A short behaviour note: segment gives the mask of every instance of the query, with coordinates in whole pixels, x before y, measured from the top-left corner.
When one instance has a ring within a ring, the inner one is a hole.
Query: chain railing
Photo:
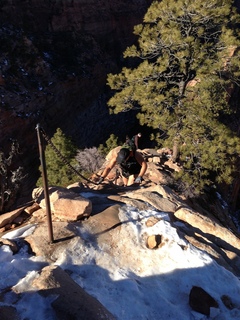
[[[54,145],[51,140],[40,126],[38,123],[36,127],[37,132],[39,148],[40,160],[41,161],[43,180],[44,192],[46,207],[46,212],[48,227],[49,239],[50,243],[53,243],[54,241],[52,222],[51,209],[49,194],[48,186],[47,171],[46,165],[45,156],[42,140],[43,137],[46,141],[52,148],[57,155],[62,161],[65,164],[76,174],[80,176],[83,179],[91,183],[98,184],[90,180],[85,177],[74,168]]]
[[[97,183],[89,179],[84,176],[71,165],[66,158],[61,153],[52,142],[51,140],[45,132],[42,127],[39,127],[40,130],[42,135],[46,141],[51,147],[53,150],[65,165],[67,165],[72,171],[83,179],[89,182],[89,183],[93,183],[93,184],[97,185]]]

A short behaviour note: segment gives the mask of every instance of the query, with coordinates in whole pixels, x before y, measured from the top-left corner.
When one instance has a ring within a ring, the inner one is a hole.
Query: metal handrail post
[[[50,244],[54,242],[53,235],[53,230],[52,223],[51,212],[49,196],[48,183],[47,178],[47,174],[45,158],[45,154],[43,149],[43,145],[42,138],[40,132],[40,126],[38,123],[36,127],[37,132],[39,149],[40,159],[42,169],[43,183],[44,188],[44,192],[46,207],[46,211],[48,226],[48,231]]]

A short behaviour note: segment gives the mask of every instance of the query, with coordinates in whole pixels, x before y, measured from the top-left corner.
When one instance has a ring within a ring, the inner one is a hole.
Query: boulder
[[[132,191],[134,192],[129,192],[125,195],[131,198],[141,200],[146,203],[148,203],[158,210],[161,211],[167,212],[174,213],[177,207],[176,204],[168,199],[164,198],[157,194],[146,190],[147,189],[141,189],[137,191],[139,192]]]
[[[0,228],[1,228],[6,225],[11,224],[14,220],[16,218],[24,211],[25,207],[21,207],[21,208],[14,210],[10,212],[6,213],[0,215]]]
[[[203,289],[201,287],[193,286],[190,292],[189,299],[189,304],[192,308],[193,310],[205,315],[209,316],[210,314],[210,308],[218,308],[218,303]]]
[[[77,236],[78,238],[76,228],[72,227],[73,222],[59,221],[57,222],[53,221],[52,226],[53,242],[50,241],[50,228],[49,224],[45,221],[40,221],[36,226],[32,234],[26,236],[25,241],[30,245],[31,251],[34,255],[43,257],[48,263],[52,263],[56,261],[62,253],[67,247],[72,245],[71,243]]]
[[[159,235],[152,235],[147,238],[147,247],[150,249],[156,249],[161,247],[162,243],[162,235],[158,234]]]
[[[157,164],[153,162],[148,162],[147,165],[147,170],[145,174],[149,180],[156,183],[167,184],[167,178],[168,178],[166,174],[161,170],[160,170],[159,166],[155,165]],[[150,160],[150,159],[151,158],[147,159]]]
[[[218,246],[228,250],[235,251],[239,254],[240,246],[240,239],[236,236],[228,229],[220,225],[217,221],[213,221],[213,220],[203,215],[188,208],[182,207],[175,211],[174,216],[179,219],[198,229],[205,235],[213,242],[217,244]]]
[[[110,151],[107,155],[106,158],[107,161],[111,161],[113,157],[115,157],[118,152],[119,152],[122,147],[123,146],[117,146],[117,147],[111,150]]]
[[[18,252],[19,250],[19,249],[15,241],[3,238],[0,238],[0,245],[5,245],[9,246],[13,253],[14,254]]]
[[[164,166],[170,170],[177,172],[180,172],[181,171],[181,167],[176,163],[173,162],[172,159],[170,159],[164,162]]]
[[[184,201],[169,187],[165,185],[156,184],[152,184],[152,185],[146,188],[144,188],[144,191],[146,191],[158,194],[162,197],[169,200],[174,203],[178,206],[182,206],[184,203]],[[142,189],[138,189],[134,192],[137,193],[142,193],[143,191]]]
[[[39,208],[40,210],[40,208],[39,204],[35,203],[33,203],[33,204],[25,209],[25,212],[29,214],[30,215],[34,212],[38,210]]]
[[[57,218],[61,221],[76,221],[83,218],[89,217],[92,211],[92,205],[91,201],[66,188],[58,187],[49,187],[49,196],[51,212],[53,213],[55,221]],[[46,204],[43,191],[39,190],[36,192],[38,193],[34,192],[35,201],[37,201],[42,209],[46,209]]]
[[[55,297],[51,304],[57,316],[57,319],[62,320],[72,319],[85,320],[85,319],[92,320],[100,319],[111,320],[115,319],[114,317],[98,300],[87,293],[75,282],[71,278],[68,274],[59,267],[55,266],[48,266],[43,268],[39,277],[35,278],[32,284],[38,289],[40,294],[46,297]]]

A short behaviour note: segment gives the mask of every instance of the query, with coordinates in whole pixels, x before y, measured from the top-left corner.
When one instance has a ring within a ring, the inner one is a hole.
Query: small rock
[[[214,298],[213,298],[203,289],[201,287],[193,286],[190,292],[189,299],[189,304],[193,310],[205,315],[209,316],[210,314],[210,308],[218,308],[218,304],[215,300]]]
[[[160,235],[152,235],[148,237],[147,242],[147,247],[150,249],[155,249],[159,248],[159,247],[161,244],[162,240],[162,236]]]

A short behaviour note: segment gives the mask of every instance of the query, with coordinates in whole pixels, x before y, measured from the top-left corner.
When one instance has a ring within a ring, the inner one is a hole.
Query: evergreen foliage
[[[16,168],[13,163],[13,159],[19,152],[19,146],[17,142],[13,142],[8,155],[4,154],[4,152],[0,151],[0,213],[3,213],[9,210],[16,200],[19,191],[23,180],[27,176],[23,174],[23,168],[20,166]]]
[[[65,187],[70,184],[79,180],[79,176],[70,169],[68,165],[63,162],[61,158],[57,156],[56,152],[53,149],[49,143],[45,150],[45,158],[46,164],[48,185],[55,186],[60,186]],[[56,148],[58,149],[61,154],[67,161],[70,165],[76,168],[77,162],[75,158],[77,151],[76,146],[72,143],[71,139],[64,134],[60,128],[58,128],[52,138],[51,141]],[[37,186],[42,186],[43,184],[42,178],[41,176],[37,182]],[[41,165],[39,169],[41,172]]]
[[[240,61],[239,56],[240,34],[237,26],[240,20],[232,1],[226,0],[201,1],[195,0],[163,0],[153,2],[145,16],[142,24],[135,26],[134,34],[138,36],[138,44],[127,48],[124,54],[124,58],[132,59],[136,68],[130,68],[124,67],[120,74],[108,74],[108,85],[116,92],[108,103],[111,112],[117,113],[135,109],[139,110],[138,117],[140,124],[159,129],[159,133],[155,138],[165,146],[177,145],[180,152],[180,159],[183,169],[178,177],[197,194],[203,190],[204,186],[222,182],[230,183],[235,169],[236,160],[240,152],[240,141],[236,134],[230,131],[220,120],[231,112],[229,105],[230,89],[240,85]],[[160,135],[163,131],[165,140],[160,140]]]
[[[106,141],[105,144],[100,144],[98,148],[98,151],[104,156],[105,156],[113,149],[120,145],[121,145],[121,141],[120,143],[118,137],[113,134],[112,133]]]

